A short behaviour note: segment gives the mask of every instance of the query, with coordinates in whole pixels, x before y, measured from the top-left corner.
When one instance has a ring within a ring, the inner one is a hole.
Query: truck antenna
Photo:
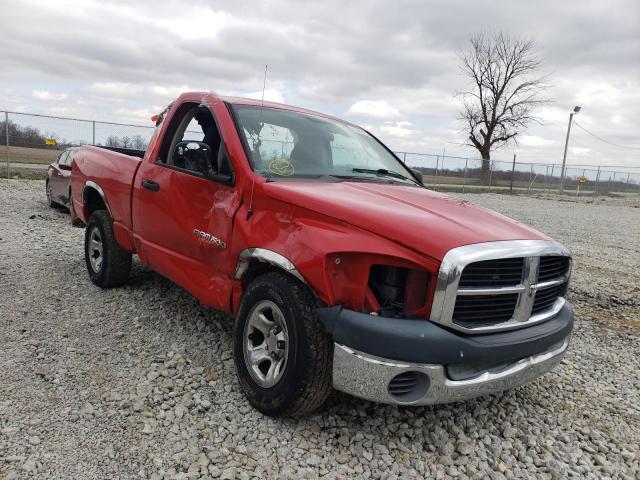
[[[264,104],[264,98],[266,86],[266,80],[268,68],[268,64],[265,65],[263,83],[263,87],[261,101],[260,113],[260,117],[259,121],[260,129],[258,133],[258,137],[257,148],[260,149],[260,136],[263,125],[262,121],[262,117]],[[255,183],[255,173],[252,180],[250,200],[246,218],[248,220],[250,219],[253,213],[253,202]]]
[[[263,82],[263,87],[261,100],[260,119],[260,124],[262,124],[262,115],[264,104],[264,98],[266,86],[266,80],[268,67],[267,63],[265,66]],[[260,136],[260,131],[259,134]]]

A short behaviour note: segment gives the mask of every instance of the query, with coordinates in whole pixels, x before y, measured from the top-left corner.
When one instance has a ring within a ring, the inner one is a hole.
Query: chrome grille
[[[492,286],[502,286],[517,285],[521,282],[524,262],[524,258],[510,258],[506,259],[498,259],[482,261],[473,263],[465,267],[460,280],[459,287],[465,287]]]
[[[447,253],[441,264],[430,320],[467,333],[483,333],[518,328],[549,319],[556,315],[563,307],[571,268],[570,254],[563,246],[554,241],[542,240],[517,240],[470,245],[456,248]]]

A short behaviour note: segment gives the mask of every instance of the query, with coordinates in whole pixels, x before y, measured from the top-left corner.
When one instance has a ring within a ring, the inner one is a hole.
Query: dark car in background
[[[78,147],[72,147],[64,150],[53,163],[49,165],[47,174],[46,185],[46,190],[47,200],[50,207],[56,207],[61,206],[70,208],[71,188],[70,182],[72,165],[74,155]]]

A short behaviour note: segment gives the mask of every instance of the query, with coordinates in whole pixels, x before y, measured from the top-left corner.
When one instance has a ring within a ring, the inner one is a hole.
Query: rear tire
[[[332,365],[333,343],[318,318],[315,308],[315,300],[309,289],[295,278],[281,272],[271,272],[260,276],[250,283],[244,293],[234,325],[234,361],[241,388],[250,403],[259,411],[270,416],[296,416],[310,413],[322,406],[332,390]]]
[[[46,194],[48,206],[51,208],[58,208],[59,206],[56,202],[52,200],[52,197],[50,183],[48,179],[46,182],[45,190],[46,188]]]
[[[119,287],[127,282],[131,266],[132,255],[120,247],[115,238],[112,225],[113,221],[108,212],[104,210],[97,210],[91,214],[85,230],[85,260],[89,276],[93,283],[103,288]]]

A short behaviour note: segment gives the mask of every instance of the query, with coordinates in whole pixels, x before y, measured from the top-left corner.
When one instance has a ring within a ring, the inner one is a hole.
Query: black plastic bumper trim
[[[546,351],[569,336],[573,327],[573,311],[568,302],[555,317],[539,324],[516,330],[489,334],[469,335],[451,331],[430,321],[422,319],[399,319],[374,316],[345,309],[340,306],[326,307],[317,309],[320,318],[328,332],[333,336],[334,341],[358,351],[391,360],[414,363],[444,365],[478,363],[507,362],[520,359]]]

